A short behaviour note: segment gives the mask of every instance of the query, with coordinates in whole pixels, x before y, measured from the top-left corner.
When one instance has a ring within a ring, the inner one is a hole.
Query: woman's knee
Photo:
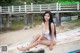
[[[35,35],[35,37],[39,37],[38,38],[43,34],[39,34]]]
[[[34,36],[38,38],[40,37],[40,34],[38,34],[36,35]]]
[[[46,40],[42,40],[38,42],[40,43],[38,44],[49,45],[50,45],[50,41]]]
[[[35,35],[32,37],[37,40],[40,36],[39,34]]]

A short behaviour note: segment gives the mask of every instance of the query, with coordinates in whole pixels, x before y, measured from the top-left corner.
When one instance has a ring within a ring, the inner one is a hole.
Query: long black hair
[[[45,19],[44,18],[45,14],[49,13],[48,14],[50,15],[49,24],[49,29],[50,33],[48,34],[52,35],[51,27],[51,23],[53,23],[54,25],[54,35],[56,38],[56,30],[55,26],[53,19],[52,13],[49,11],[45,11],[45,13],[43,15],[43,21],[45,24]]]

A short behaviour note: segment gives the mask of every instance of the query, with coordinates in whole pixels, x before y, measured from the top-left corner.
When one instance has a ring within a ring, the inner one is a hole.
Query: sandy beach
[[[36,25],[38,26],[25,30],[23,29],[15,31],[8,32],[1,34],[0,35],[0,45],[8,45],[8,46],[17,44],[22,42],[31,41],[33,37],[34,36],[40,33],[41,33],[41,25]],[[65,28],[65,31],[63,28],[57,27],[56,28],[57,33],[61,33],[66,31],[70,29]],[[15,50],[11,51],[9,52],[12,52],[14,53]],[[62,43],[66,42],[64,41],[62,42],[60,43]],[[78,37],[74,38],[77,39],[77,38]],[[63,36],[63,38],[64,38],[64,37]],[[73,38],[72,39],[73,41]],[[69,41],[69,40],[68,39],[68,41]],[[16,51],[17,51],[17,50],[16,49]]]

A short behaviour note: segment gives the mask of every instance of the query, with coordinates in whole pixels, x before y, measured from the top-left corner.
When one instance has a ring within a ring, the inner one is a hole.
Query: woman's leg
[[[27,51],[31,48],[35,47],[36,46],[39,44],[45,45],[48,46],[50,45],[50,40],[48,40],[43,37],[44,38],[40,40],[38,44],[37,40],[33,42],[26,47],[21,48],[17,48],[18,50],[23,51]],[[36,39],[37,39],[37,38],[36,37]]]
[[[26,48],[24,49],[28,51],[29,49],[34,47],[38,45],[39,44],[46,45],[46,46],[50,45],[50,41],[48,40],[44,37],[38,42],[37,43],[37,39],[26,47],[24,47]],[[39,38],[39,37],[38,36],[38,38]]]
[[[26,47],[26,49],[28,49],[29,51],[29,49],[34,47],[38,45],[39,44],[49,46],[51,43],[51,41],[44,38],[40,40],[39,43],[36,41]],[[54,44],[55,46],[55,41]]]
[[[30,44],[26,47],[18,48],[17,49],[21,51],[29,51],[29,49],[39,44],[37,44],[37,41],[36,41]]]
[[[28,51],[29,49],[34,47],[38,45],[39,44],[45,45],[48,46],[50,45],[50,41],[46,39],[43,39],[39,41],[39,43],[36,41],[27,46],[27,47],[24,49]]]
[[[33,36],[33,40],[30,42],[32,43],[36,41],[37,41],[40,36],[40,34],[39,34],[35,36]]]
[[[27,51],[31,48],[39,44],[38,43],[37,41],[41,34],[39,34],[35,36],[33,40],[27,47],[17,48],[18,50],[23,51]]]
[[[50,44],[50,40],[42,39],[39,43],[39,44],[49,46]]]

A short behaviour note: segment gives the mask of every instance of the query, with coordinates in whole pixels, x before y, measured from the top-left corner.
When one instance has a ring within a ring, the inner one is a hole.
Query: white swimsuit
[[[49,30],[45,30],[47,31],[43,32],[44,36],[45,37],[49,40],[51,40],[51,35],[48,33],[50,33]],[[54,41],[56,41],[56,38],[54,38]]]

